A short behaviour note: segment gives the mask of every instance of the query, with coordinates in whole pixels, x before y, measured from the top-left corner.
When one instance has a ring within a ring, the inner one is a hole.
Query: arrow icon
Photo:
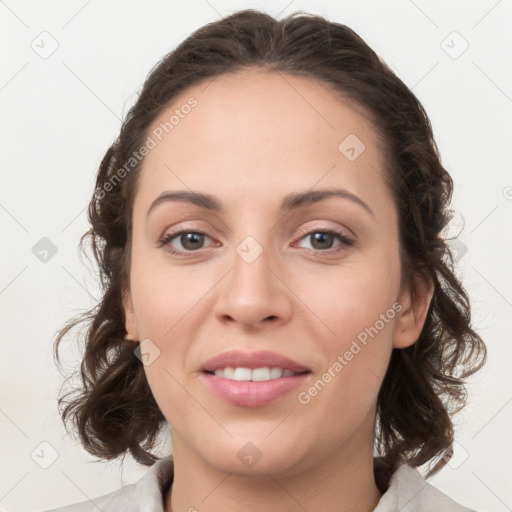
[[[161,352],[157,345],[148,338],[143,340],[135,349],[134,352],[135,356],[146,366],[150,365],[159,357]]]
[[[46,441],[43,441],[37,446],[32,451],[30,455],[32,459],[40,468],[44,469],[48,469],[58,458],[59,454],[55,448],[51,444]]]
[[[351,132],[338,146],[338,150],[350,161],[354,161],[365,151],[365,146],[361,139]]]
[[[42,59],[48,59],[59,47],[59,43],[50,33],[46,31],[42,31],[32,40],[30,45],[33,51]]]
[[[453,31],[445,37],[441,42],[440,45],[443,50],[449,57],[453,59],[457,59],[468,49],[469,45],[468,41],[457,31]]]
[[[55,245],[50,239],[46,237],[42,237],[32,248],[32,254],[37,257],[40,262],[45,263],[49,262],[57,253],[59,249]]]
[[[241,256],[244,261],[250,264],[258,258],[263,251],[263,249],[259,243],[251,236],[248,236],[240,242],[236,248],[236,252]]]
[[[262,455],[261,451],[252,443],[248,442],[238,451],[237,456],[242,463],[247,467],[251,467],[257,463],[261,459]]]

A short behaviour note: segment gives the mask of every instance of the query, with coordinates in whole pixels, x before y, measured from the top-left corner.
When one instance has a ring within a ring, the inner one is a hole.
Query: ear
[[[418,339],[423,328],[433,294],[434,290],[434,284],[422,277],[416,277],[411,285],[406,288],[402,294],[399,302],[402,307],[398,316],[393,337],[393,348],[405,348],[414,344]]]
[[[134,311],[132,298],[131,296],[131,292],[128,288],[128,290],[123,290],[122,295],[122,300],[125,317],[125,328],[127,332],[126,338],[133,341],[139,341],[139,335]]]

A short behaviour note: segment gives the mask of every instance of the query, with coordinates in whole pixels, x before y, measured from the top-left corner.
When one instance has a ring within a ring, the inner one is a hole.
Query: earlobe
[[[434,283],[428,282],[423,278],[418,277],[413,284],[414,290],[409,286],[407,290],[402,294],[402,299],[400,302],[402,309],[397,320],[393,337],[393,348],[405,348],[414,344],[418,339],[424,326],[434,291]]]
[[[139,341],[139,335],[132,301],[131,294],[129,290],[124,290],[122,294],[122,300],[125,318],[125,329],[127,333],[125,337],[126,339],[134,341]]]

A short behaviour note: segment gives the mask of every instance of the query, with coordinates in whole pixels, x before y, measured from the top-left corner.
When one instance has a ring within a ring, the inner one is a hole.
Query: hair
[[[379,136],[385,171],[399,214],[400,253],[403,281],[413,285],[419,277],[433,284],[433,295],[419,339],[410,347],[392,350],[389,365],[378,394],[376,415],[374,468],[378,487],[383,492],[398,464],[406,462],[416,467],[438,459],[428,476],[442,468],[449,459],[455,433],[450,417],[465,406],[467,398],[465,378],[479,370],[486,361],[486,345],[471,327],[469,298],[456,274],[456,259],[444,234],[453,213],[449,208],[454,183],[442,164],[429,119],[419,100],[357,33],[343,24],[330,22],[318,15],[296,12],[280,20],[253,9],[239,11],[197,30],[157,63],[149,73],[137,99],[125,117],[119,135],[106,152],[98,169],[95,192],[88,207],[89,230],[80,238],[80,249],[89,240],[98,267],[103,297],[95,307],[69,320],[58,332],[54,348],[59,366],[59,345],[66,333],[80,324],[87,327],[83,360],[74,375],[80,378],[80,386],[58,399],[59,409],[65,426],[71,420],[86,451],[107,461],[129,453],[140,463],[150,467],[159,458],[151,452],[166,421],[150,390],[141,360],[134,355],[134,341],[127,341],[122,295],[129,287],[133,203],[143,158],[122,174],[121,169],[144,144],[150,126],[176,96],[195,84],[249,68],[312,78],[324,84],[367,114]]]

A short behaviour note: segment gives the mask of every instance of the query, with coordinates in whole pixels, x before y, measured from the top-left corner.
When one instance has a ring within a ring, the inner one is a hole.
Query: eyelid
[[[297,231],[297,236],[301,237],[315,232],[330,232],[338,234],[348,238],[356,240],[358,238],[353,231],[347,228],[337,227],[333,227],[329,226],[324,223],[320,225],[308,225],[307,227],[301,228]]]

